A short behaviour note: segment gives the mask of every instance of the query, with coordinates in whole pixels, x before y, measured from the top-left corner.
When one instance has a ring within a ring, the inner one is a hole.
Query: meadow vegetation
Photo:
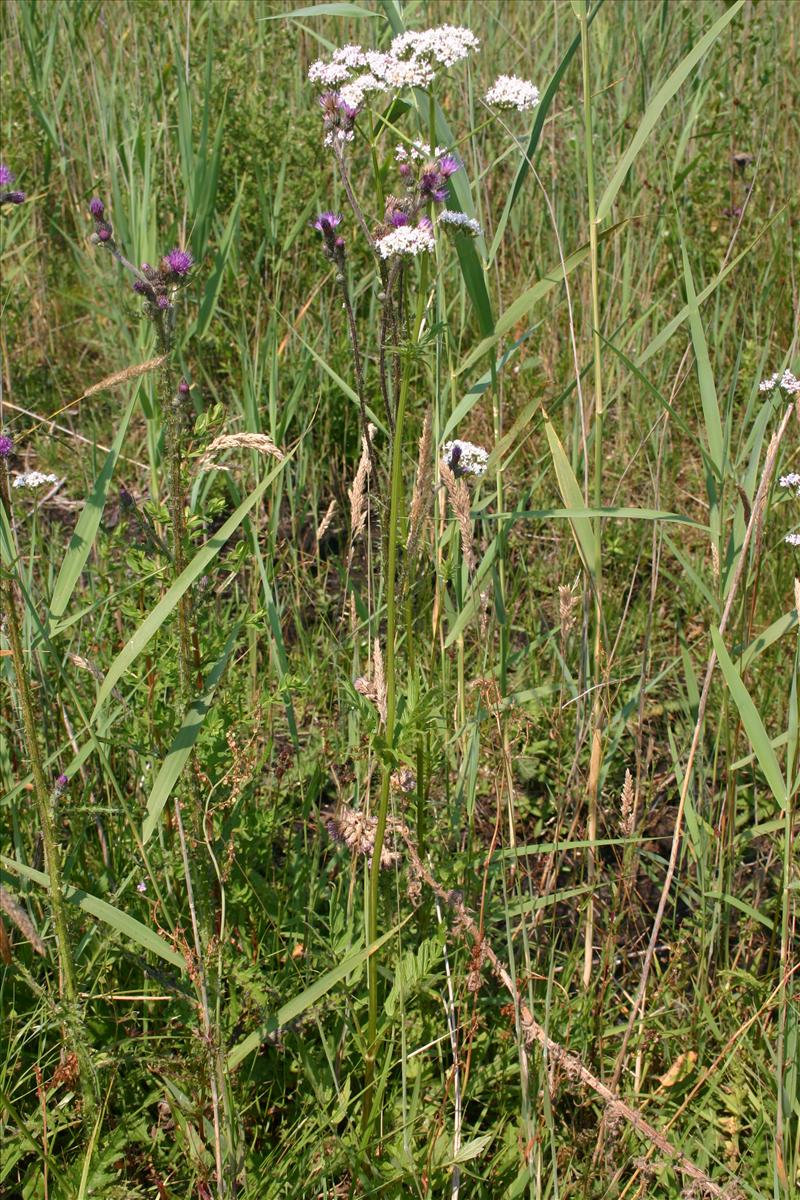
[[[689,1196],[791,1200],[800,1183],[797,793],[800,506],[797,195],[799,7],[779,0],[377,0],[309,5],[230,0],[10,0],[1,8],[0,431],[0,782],[0,1196],[15,1200],[256,1200],[380,1196],[550,1200]],[[462,30],[393,43],[393,39],[449,24]],[[383,86],[352,82],[369,66]]]

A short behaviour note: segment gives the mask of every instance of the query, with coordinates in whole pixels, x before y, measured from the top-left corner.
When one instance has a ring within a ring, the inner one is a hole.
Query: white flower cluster
[[[46,484],[53,484],[58,482],[58,476],[54,474],[45,474],[38,471],[32,471],[18,475],[14,478],[12,486],[15,488],[23,488],[36,489]]]
[[[422,252],[432,252],[435,248],[435,241],[431,227],[427,225],[416,226],[406,225],[396,228],[376,241],[376,248],[383,259],[387,259],[400,255],[410,255],[415,256]]]
[[[783,391],[790,395],[795,395],[800,394],[800,379],[796,378],[787,368],[782,375],[777,372],[770,377],[763,380],[759,385],[759,391],[762,393],[771,393],[777,386]]]
[[[403,59],[432,59],[442,66],[449,68],[467,57],[471,50],[478,50],[481,42],[467,27],[444,25],[418,32],[407,32],[396,37],[391,44],[391,55]]]
[[[442,462],[458,477],[469,473],[479,478],[486,473],[489,455],[485,449],[468,441],[456,439],[445,443],[442,450]]]
[[[438,224],[450,228],[454,232],[464,233],[474,238],[482,236],[482,228],[477,220],[460,211],[444,209],[438,215]]]
[[[529,111],[535,108],[539,102],[539,91],[532,83],[514,76],[500,75],[492,86],[485,94],[486,103],[500,109],[515,109],[521,112]]]
[[[794,490],[800,498],[800,474],[796,473],[791,473],[780,478],[779,485],[781,488]]]
[[[784,540],[787,544],[795,546],[800,546],[800,533],[790,533],[785,536]]]
[[[437,145],[433,152],[430,145],[417,138],[407,147],[399,143],[396,148],[395,158],[398,163],[410,161],[415,162],[429,162],[435,158],[439,158],[447,153],[446,148]]]
[[[395,37],[388,52],[364,50],[361,46],[350,44],[335,50],[329,61],[320,59],[311,64],[308,73],[309,80],[324,89],[338,89],[342,99],[352,107],[359,107],[370,92],[402,89],[406,87],[428,87],[435,77],[436,66],[449,67],[467,57],[470,51],[479,47],[479,41],[469,28],[443,25],[425,31],[404,33]]]

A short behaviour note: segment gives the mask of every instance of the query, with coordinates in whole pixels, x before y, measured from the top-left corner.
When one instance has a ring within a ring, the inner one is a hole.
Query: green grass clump
[[[0,970],[0,1196],[23,1200],[341,1197],[795,1197],[800,1179],[797,975],[798,620],[797,489],[778,482],[799,469],[795,396],[760,380],[797,367],[797,9],[776,0],[430,3],[366,0],[361,4],[8,1],[2,10],[0,153],[28,197],[0,213],[0,433],[14,438],[2,471]],[[307,67],[351,42],[386,50],[396,33],[447,23],[471,27],[481,47],[425,88],[373,95],[338,166]],[[446,240],[399,271],[377,259],[349,202],[351,190],[373,237],[388,197],[404,193],[394,149],[418,137],[459,154],[448,203],[478,218],[481,238]],[[136,269],[180,245],[196,260],[165,318],[92,232],[90,197],[102,197],[116,250]],[[534,81],[541,103],[525,115],[488,109],[482,96],[501,72]],[[488,448],[485,478],[447,477],[441,446],[457,436]],[[344,260],[310,224],[325,209],[343,213]],[[40,491],[10,485],[31,469],[58,476]]]

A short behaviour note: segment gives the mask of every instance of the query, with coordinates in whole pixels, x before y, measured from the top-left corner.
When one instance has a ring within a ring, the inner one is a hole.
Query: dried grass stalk
[[[227,469],[226,464],[220,464],[214,461],[222,451],[234,448],[241,448],[254,449],[260,454],[274,457],[279,461],[284,461],[285,455],[281,449],[276,445],[267,434],[246,433],[220,435],[211,442],[199,462],[198,471],[219,470]]]
[[[575,611],[578,599],[569,586],[559,585],[559,616],[561,636],[565,640],[574,627],[576,616]]]
[[[635,821],[635,794],[632,773],[626,768],[625,778],[621,796],[621,803],[620,826],[622,836],[630,837],[633,832]]]
[[[35,928],[28,914],[4,888],[0,887],[0,908],[9,918],[37,953],[44,956],[46,952],[44,943]]]
[[[88,398],[96,393],[140,376],[158,368],[165,361],[166,356],[162,355],[144,363],[129,367],[106,377],[86,390],[78,399]]]
[[[462,554],[470,575],[475,567],[476,561],[472,543],[472,527],[470,515],[470,497],[468,487],[463,479],[457,479],[451,469],[444,463],[439,463],[441,477],[446,489],[450,503],[459,527],[461,542]]]
[[[419,538],[426,514],[432,498],[432,416],[430,408],[426,413],[419,442],[418,465],[410,509],[408,536],[406,546],[407,561],[410,563],[414,558],[418,548]]]
[[[367,514],[367,487],[371,469],[371,458],[370,449],[376,430],[376,426],[370,423],[367,428],[367,435],[362,435],[362,452],[357,470],[351,487],[348,491],[351,509],[351,543],[355,541],[364,528]]]
[[[338,503],[334,497],[331,501],[316,531],[315,538],[318,547],[322,538],[330,526]]]

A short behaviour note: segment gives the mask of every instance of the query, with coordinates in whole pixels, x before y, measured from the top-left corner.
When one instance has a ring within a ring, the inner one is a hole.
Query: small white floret
[[[508,110],[515,109],[521,112],[529,111],[535,108],[539,102],[539,90],[530,82],[514,76],[500,75],[484,97],[487,104],[500,109]]]
[[[32,471],[18,475],[14,478],[12,486],[15,488],[21,488],[36,489],[46,484],[54,484],[58,482],[58,476],[54,474],[45,474],[38,471]]]

